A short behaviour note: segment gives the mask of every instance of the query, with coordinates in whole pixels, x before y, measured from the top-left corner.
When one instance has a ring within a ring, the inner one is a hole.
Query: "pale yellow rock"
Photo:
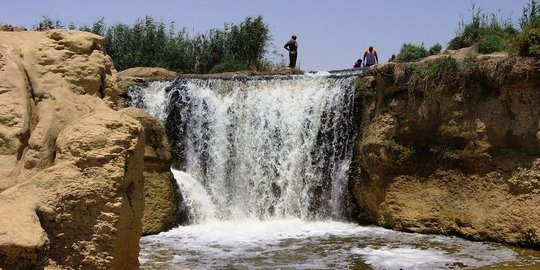
[[[138,269],[138,244],[141,234],[141,221],[144,205],[143,182],[144,132],[142,126],[134,119],[114,111],[117,90],[116,75],[111,59],[103,51],[103,38],[91,33],[59,30],[41,32],[0,32],[0,163],[0,269],[33,269],[42,267],[64,269]]]
[[[137,67],[128,69],[118,72],[118,76],[121,78],[137,78],[141,79],[160,80],[171,80],[177,78],[177,73],[163,68],[151,67]]]

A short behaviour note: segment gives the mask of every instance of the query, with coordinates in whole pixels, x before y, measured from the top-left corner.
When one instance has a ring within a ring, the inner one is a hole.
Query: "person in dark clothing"
[[[291,68],[295,68],[296,64],[297,56],[297,51],[298,45],[297,40],[296,42],[297,37],[296,35],[292,35],[291,39],[284,45],[284,48],[289,51],[289,67]]]
[[[358,68],[362,67],[362,59],[359,59],[354,63],[353,68]]]

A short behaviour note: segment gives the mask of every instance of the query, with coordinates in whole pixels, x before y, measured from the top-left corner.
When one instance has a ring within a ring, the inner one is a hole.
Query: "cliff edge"
[[[429,58],[417,63],[391,63],[374,67],[365,73],[358,90],[359,100],[363,102],[361,130],[356,143],[354,192],[360,207],[360,220],[399,230],[426,233],[452,234],[475,240],[490,240],[540,249],[540,105],[540,60],[508,56],[442,56]]]

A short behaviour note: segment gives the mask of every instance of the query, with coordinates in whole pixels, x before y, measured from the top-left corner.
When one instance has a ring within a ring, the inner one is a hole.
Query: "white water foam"
[[[171,85],[173,81],[154,81],[149,83],[146,87],[135,86],[135,88],[140,88],[142,91],[128,91],[128,95],[130,95],[131,102],[130,106],[134,106],[142,108],[151,115],[160,121],[164,122],[167,116],[166,111],[166,106],[168,105],[168,101],[169,97],[166,92],[165,89]]]
[[[376,227],[364,227],[349,223],[335,222],[308,222],[298,219],[262,221],[255,219],[247,220],[213,221],[195,225],[184,226],[153,236],[144,237],[141,242],[141,262],[144,270],[145,264],[154,265],[161,261],[163,266],[174,269],[215,268],[237,267],[242,268],[260,267],[265,268],[326,269],[338,269],[351,268],[360,261],[376,269],[455,269],[479,267],[515,259],[516,253],[499,245],[479,242],[471,242],[454,237],[434,236],[397,232]]]
[[[185,171],[203,184],[216,207],[216,214],[219,219],[242,219],[254,217],[266,219],[281,218],[313,218],[318,219],[343,218],[349,166],[352,154],[353,126],[352,113],[354,102],[354,78],[328,78],[321,76],[300,76],[293,79],[230,81],[212,79],[204,80],[197,79],[178,81],[169,92],[178,97],[177,104],[170,105],[173,122],[179,126],[178,140],[185,157]]]
[[[389,270],[412,269],[425,269],[444,268],[447,264],[458,262],[458,260],[449,256],[440,250],[432,249],[421,250],[406,246],[398,248],[386,247],[376,248],[368,247],[361,249],[357,249],[353,250],[354,253],[361,254],[365,259],[367,264],[372,265],[376,269]]]

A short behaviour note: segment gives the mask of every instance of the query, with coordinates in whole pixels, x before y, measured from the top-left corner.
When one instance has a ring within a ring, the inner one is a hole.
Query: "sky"
[[[529,0],[377,0],[373,1],[359,0],[312,0],[308,1],[282,0],[178,0],[174,1],[160,0],[94,0],[90,1],[74,0],[37,0],[33,1],[21,0],[0,0],[0,22],[31,28],[44,16],[59,20],[67,25],[70,21],[79,26],[86,24],[90,25],[96,20],[104,16],[106,24],[123,23],[131,25],[139,18],[149,15],[167,25],[174,21],[178,30],[184,27],[194,33],[204,33],[213,28],[223,29],[224,23],[241,23],[247,17],[262,16],[272,35],[270,51],[276,51],[286,57],[288,52],[282,47],[295,33],[299,44],[297,65],[303,70],[331,70],[351,68],[356,59],[361,58],[366,48],[371,45],[378,51],[380,63],[386,63],[391,54],[397,54],[404,43],[423,44],[427,48],[439,42],[445,50],[448,43],[455,35],[461,20],[470,21],[473,4],[487,14],[496,13],[499,17],[517,22]],[[273,62],[279,62],[279,57],[273,56]]]

